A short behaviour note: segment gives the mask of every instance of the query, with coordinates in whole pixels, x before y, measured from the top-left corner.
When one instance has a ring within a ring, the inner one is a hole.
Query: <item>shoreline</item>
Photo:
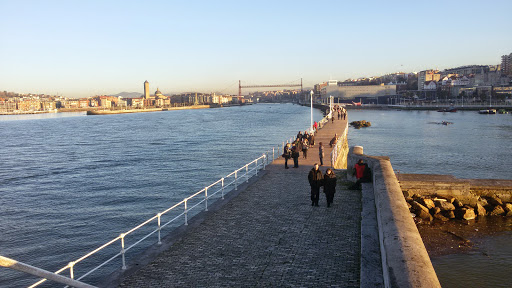
[[[479,250],[478,243],[480,239],[502,234],[505,232],[512,231],[512,219],[500,216],[488,216],[480,219],[470,220],[451,220],[443,223],[436,221],[429,225],[425,224],[418,224],[417,227],[430,258],[434,258],[447,255],[458,254],[462,254]]]

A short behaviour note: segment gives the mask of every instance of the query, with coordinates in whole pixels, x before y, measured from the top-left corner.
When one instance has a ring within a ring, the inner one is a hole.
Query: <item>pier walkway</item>
[[[342,134],[348,120],[337,120],[330,122],[320,129],[315,138],[316,145],[309,149],[307,161],[300,156],[298,169],[284,169],[284,161],[281,157],[267,167],[257,180],[241,191],[220,209],[204,212],[205,218],[197,225],[189,225],[184,233],[166,250],[158,255],[148,264],[125,277],[119,287],[306,287],[359,287],[361,238],[361,191],[345,190],[339,179],[333,205],[327,208],[324,193],[320,195],[320,207],[311,207],[309,184],[306,177],[314,162],[318,162],[318,143],[323,142],[325,149],[323,172],[329,167],[331,149],[328,144],[335,133]]]

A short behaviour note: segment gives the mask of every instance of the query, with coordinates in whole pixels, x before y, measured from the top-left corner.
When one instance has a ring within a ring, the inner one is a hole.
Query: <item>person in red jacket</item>
[[[363,159],[359,159],[359,161],[355,164],[354,169],[353,175],[356,177],[357,181],[351,187],[351,189],[361,189],[361,183],[371,182],[371,174],[370,169],[366,163],[364,163]]]

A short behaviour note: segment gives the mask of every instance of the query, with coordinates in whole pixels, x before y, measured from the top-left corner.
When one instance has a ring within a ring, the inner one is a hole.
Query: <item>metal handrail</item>
[[[102,263],[87,272],[75,280],[80,280],[117,258],[121,256],[122,260],[122,269],[126,270],[125,253],[152,235],[158,232],[158,244],[161,244],[161,239],[160,232],[162,228],[184,216],[185,225],[188,225],[188,212],[205,202],[205,211],[208,211],[208,200],[221,191],[223,200],[227,188],[234,184],[234,190],[236,190],[242,181],[248,182],[250,178],[258,174],[258,170],[265,170],[265,166],[281,156],[280,152],[280,146],[277,144],[277,156],[275,152],[275,147],[272,148],[272,151],[268,150],[261,156],[197,192],[185,198],[181,201],[141,223],[140,224],[88,253],[74,261],[70,262],[65,266],[55,272],[55,274],[61,273],[67,269],[70,271],[70,279],[74,279],[74,266],[84,260],[94,255],[117,241],[121,241],[121,251],[117,253]],[[159,227],[153,230],[131,245],[125,248],[125,237],[157,219]],[[160,220],[161,216],[180,207],[183,206],[184,210],[178,215],[161,226]],[[187,207],[187,202],[196,198],[202,197],[203,194],[204,196],[200,201],[191,207]],[[29,288],[36,287],[48,280],[45,278],[29,286]],[[221,186],[215,193],[208,194],[209,189],[220,184]],[[233,181],[227,183],[225,180],[233,177]],[[271,160],[268,155],[272,154]]]

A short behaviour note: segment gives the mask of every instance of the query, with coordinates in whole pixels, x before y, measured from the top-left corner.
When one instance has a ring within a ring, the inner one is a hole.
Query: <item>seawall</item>
[[[441,287],[438,279],[420,235],[412,218],[388,157],[379,157],[364,155],[362,146],[350,147],[348,159],[347,179],[354,182],[353,168],[358,159],[363,159],[371,169],[376,212],[377,224],[383,275],[385,287]]]

